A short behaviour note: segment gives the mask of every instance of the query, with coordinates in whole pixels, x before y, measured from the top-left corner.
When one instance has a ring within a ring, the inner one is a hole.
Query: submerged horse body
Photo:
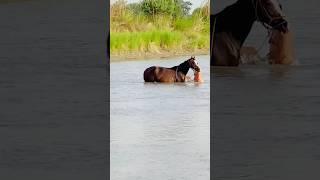
[[[191,57],[191,58],[187,60],[180,64],[180,65],[169,68],[157,66],[153,66],[148,68],[144,71],[144,78],[145,82],[163,82],[168,83],[181,82],[185,82],[186,80],[186,76],[190,68],[194,70],[195,71],[200,72],[200,67],[199,67],[197,62],[195,59],[195,57]]]
[[[238,0],[237,2],[227,7],[221,12],[211,16],[211,23],[212,21],[210,32],[211,30],[211,66],[238,66],[240,62],[240,51],[242,46],[250,32],[254,22],[257,21],[261,22],[266,28],[271,29],[273,28],[285,33],[287,30],[287,23],[282,12],[280,3],[276,0]]]

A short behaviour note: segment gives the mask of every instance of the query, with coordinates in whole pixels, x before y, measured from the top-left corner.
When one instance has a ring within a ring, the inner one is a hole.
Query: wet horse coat
[[[200,72],[200,67],[199,67],[197,62],[195,59],[195,57],[191,57],[191,58],[177,66],[176,66],[169,68],[164,67],[154,66],[147,68],[144,72],[144,78],[145,82],[163,82],[168,83],[181,82],[185,82],[186,80],[186,76],[190,68],[196,71]]]
[[[229,6],[219,13],[211,16],[211,23],[212,21],[210,32],[211,30],[211,66],[238,66],[240,63],[240,50],[250,31],[254,22],[259,21],[267,28],[271,28],[278,29],[284,32],[287,30],[287,23],[281,10],[280,5],[277,1],[273,0],[238,0],[237,2]]]

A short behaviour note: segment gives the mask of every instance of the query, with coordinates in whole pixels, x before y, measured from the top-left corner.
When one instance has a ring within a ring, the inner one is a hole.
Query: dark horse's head
[[[200,72],[200,68],[197,61],[196,60],[194,56],[190,56],[192,57],[186,61],[188,62],[190,68],[194,70],[195,71]]]
[[[259,21],[266,27],[280,30],[282,32],[287,32],[288,28],[288,24],[286,20],[282,10],[282,6],[278,0],[251,0],[254,7],[256,18]]]

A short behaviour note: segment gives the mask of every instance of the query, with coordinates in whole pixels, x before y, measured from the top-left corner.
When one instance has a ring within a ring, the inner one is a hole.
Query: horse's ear
[[[191,56],[191,59],[195,59],[195,56]]]

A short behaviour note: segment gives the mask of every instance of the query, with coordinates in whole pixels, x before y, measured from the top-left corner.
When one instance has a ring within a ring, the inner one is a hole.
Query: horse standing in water
[[[250,32],[254,22],[257,21],[261,22],[264,27],[268,29],[276,29],[282,32],[287,32],[287,22],[284,17],[282,10],[281,4],[276,0],[239,0],[231,5],[227,7],[219,13],[211,16],[211,30],[210,28],[211,36],[211,58],[210,62],[211,66],[238,66],[240,62],[240,50],[245,40]]]
[[[180,64],[180,65],[169,68],[154,66],[147,68],[144,72],[144,78],[145,82],[163,82],[168,83],[181,82],[185,82],[186,80],[186,75],[191,67],[194,71],[200,72],[200,68],[197,61],[196,61],[194,56],[191,57],[191,58],[187,60]]]

